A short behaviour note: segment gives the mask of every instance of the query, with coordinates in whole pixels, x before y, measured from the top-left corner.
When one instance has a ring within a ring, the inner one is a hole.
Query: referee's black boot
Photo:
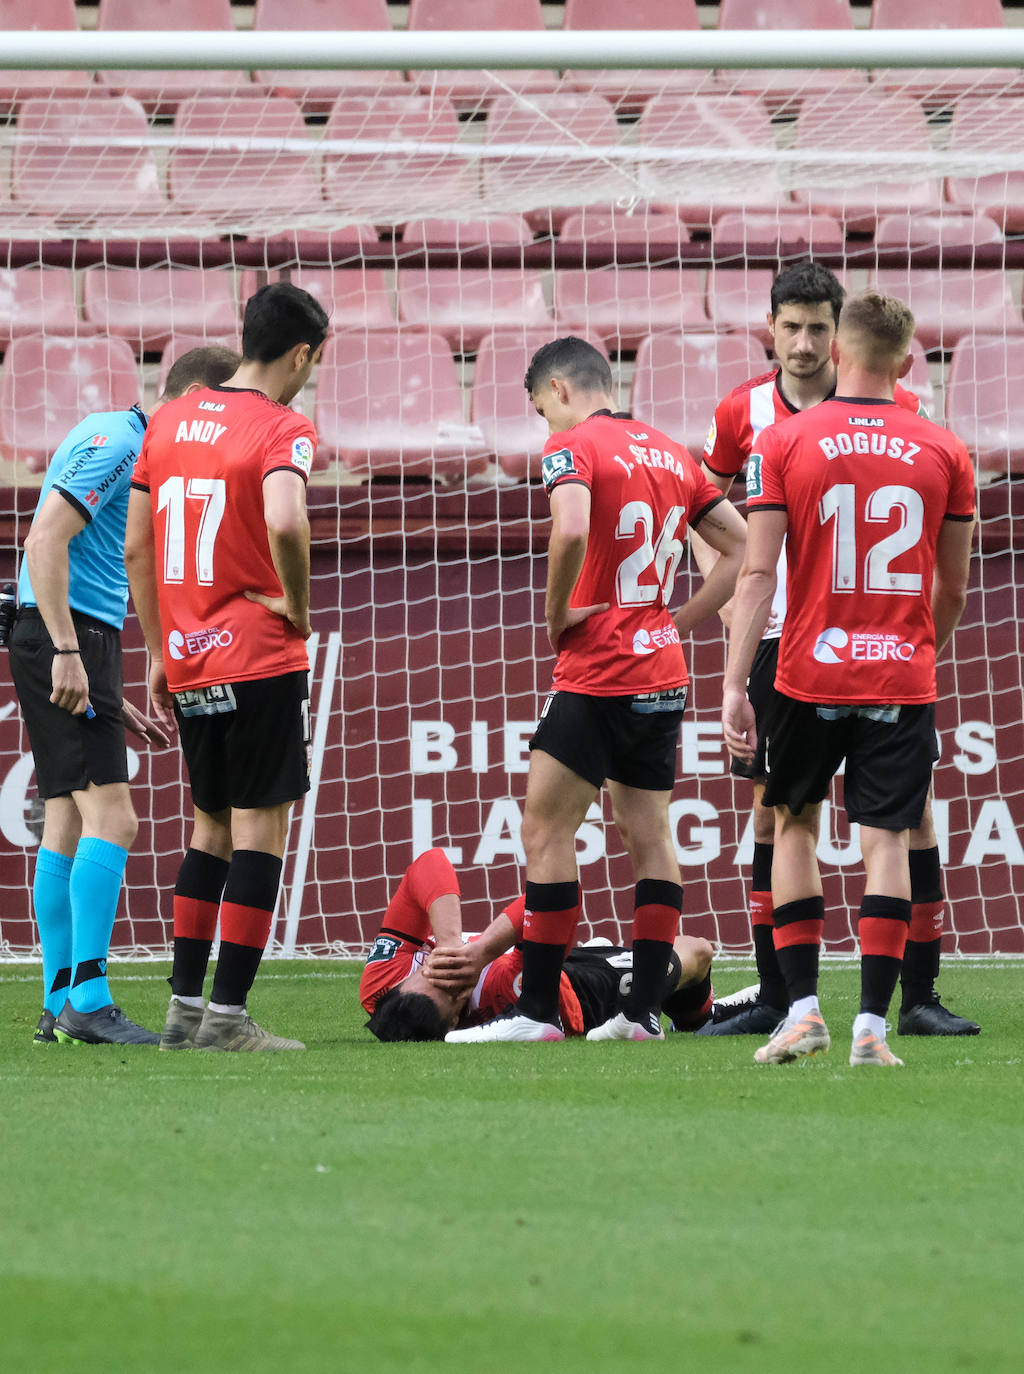
[[[933,990],[927,1000],[900,1009],[897,1032],[901,1036],[971,1036],[979,1034],[981,1029],[979,1024],[951,1012],[941,1004],[938,993]]]
[[[770,1035],[780,1023],[786,1019],[787,1013],[786,1009],[778,1009],[761,1002],[756,1003],[726,1020],[719,1021],[709,1020],[695,1032],[696,1035],[710,1036]]]
[[[159,1045],[160,1035],[148,1030],[129,1019],[120,1008],[113,1004],[88,1012],[77,1012],[68,1002],[57,1017],[54,1029],[58,1040],[65,1044],[94,1044]]]

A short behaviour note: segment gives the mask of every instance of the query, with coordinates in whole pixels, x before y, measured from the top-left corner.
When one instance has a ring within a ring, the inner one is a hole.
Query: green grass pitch
[[[0,967],[0,1364],[12,1374],[48,1369],[130,1374],[472,1371],[481,1374],[658,1374],[662,1371],[864,1374],[1021,1369],[1024,1185],[1021,963],[964,967],[949,961],[940,985],[947,1003],[984,1023],[976,1040],[895,1040],[906,1070],[851,1069],[846,1065],[857,972],[832,966],[823,975],[823,1004],[835,1042],[829,1057],[779,1069],[752,1065],[757,1040],[672,1037],[664,1044],[381,1047],[362,1029],[353,964],[266,965],[251,1002],[254,1014],[274,1030],[307,1040],[307,1054],[212,1056],[29,1044],[40,1004],[37,969]],[[158,1026],[167,1000],[161,966],[119,966],[111,979],[129,1014]],[[726,992],[750,980],[749,969],[720,969],[715,982]]]

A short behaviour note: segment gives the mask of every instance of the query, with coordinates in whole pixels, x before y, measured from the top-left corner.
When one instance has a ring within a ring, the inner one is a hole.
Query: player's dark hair
[[[404,992],[399,988],[393,988],[378,1001],[365,1027],[383,1042],[435,1041],[443,1039],[448,1028],[436,1003],[425,994]]]
[[[787,304],[830,304],[837,328],[845,295],[845,291],[835,274],[827,268],[812,261],[805,261],[784,269],[774,280],[771,291],[771,313],[774,319],[781,307]]]
[[[160,400],[170,400],[180,397],[190,385],[197,382],[205,386],[218,386],[234,374],[241,361],[240,355],[228,348],[216,345],[198,347],[188,351],[175,361],[168,373]]]
[[[553,376],[560,376],[582,391],[613,392],[613,381],[609,362],[599,350],[581,338],[569,336],[549,342],[536,351],[531,360],[524,379],[525,390],[532,395]]]
[[[314,352],[325,339],[328,328],[328,316],[317,300],[307,292],[290,283],[279,282],[260,287],[246,303],[243,325],[242,342],[243,359],[249,362],[272,363],[299,344],[307,343]]]

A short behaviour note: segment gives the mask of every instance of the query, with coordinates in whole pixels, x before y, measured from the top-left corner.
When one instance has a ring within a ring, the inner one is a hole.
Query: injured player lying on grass
[[[523,896],[506,906],[480,936],[466,936],[462,930],[462,912],[458,876],[443,851],[434,848],[416,859],[406,872],[386,912],[360,980],[360,1001],[370,1017],[367,1027],[382,1041],[439,1041],[451,1029],[491,1020],[515,1003],[522,964],[516,942],[521,938],[524,909]],[[616,1014],[630,984],[632,952],[604,942],[579,947],[569,952],[560,981],[559,1012],[564,1035],[581,1036]],[[712,1008],[710,973],[713,947],[704,939],[679,935],[667,966],[661,1008],[675,1030],[694,1031],[709,1018]]]

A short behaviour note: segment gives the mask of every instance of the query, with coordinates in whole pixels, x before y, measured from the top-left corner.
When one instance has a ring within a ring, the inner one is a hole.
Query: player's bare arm
[[[954,632],[965,607],[975,521],[956,521],[947,519],[941,524],[936,547],[936,558],[932,592],[932,609],[936,639],[936,657],[940,654]]]
[[[723,734],[730,754],[749,763],[754,757],[756,741],[754,713],[746,693],[747,682],[756,650],[766,628],[777,583],[777,565],[787,527],[786,511],[759,510],[749,522],[745,557],[736,588],[732,626],[729,633],[729,651],[723,686]]]
[[[283,597],[272,598],[257,592],[246,592],[247,597],[288,620],[308,639],[312,631],[309,615],[310,587],[310,533],[305,498],[305,484],[299,474],[281,470],[268,473],[263,483],[264,511],[272,560],[283,590]]]
[[[134,487],[130,492],[125,541],[125,565],[134,606],[150,656],[149,689],[153,713],[166,732],[174,730],[173,700],[167,686],[157,588],[157,571],[152,512],[149,492]]]
[[[584,607],[569,608],[571,596],[582,569],[589,537],[591,498],[590,490],[579,482],[560,484],[551,494],[552,529],[548,549],[548,564],[545,612],[549,643],[556,652],[563,633],[594,614],[608,609],[608,603]]]
[[[444,988],[453,995],[466,988],[472,988],[487,965],[511,948],[518,937],[516,930],[508,916],[502,911],[479,938],[457,947],[438,945],[422,969],[428,980]]]
[[[673,617],[674,624],[681,635],[689,634],[701,622],[718,611],[732,597],[743,560],[746,542],[746,522],[728,500],[715,504],[700,521],[698,527],[703,533],[707,546],[715,554],[715,562],[703,578],[702,584],[695,593]]]
[[[38,609],[57,652],[53,657],[51,702],[73,714],[85,713],[88,702],[88,678],[78,650],[78,640],[68,599],[69,592],[68,549],[71,539],[85,527],[85,517],[57,491],[51,491],[39,511],[25,540],[25,553]]]
[[[168,746],[171,741],[171,734],[161,723],[147,716],[125,698],[122,702],[122,719],[125,729],[150,746],[162,748]]]
[[[706,578],[717,561],[719,554],[705,539],[698,527],[690,527],[690,545],[693,557],[702,576]],[[734,479],[711,470],[703,461],[700,465],[702,474],[725,496],[729,495]]]

